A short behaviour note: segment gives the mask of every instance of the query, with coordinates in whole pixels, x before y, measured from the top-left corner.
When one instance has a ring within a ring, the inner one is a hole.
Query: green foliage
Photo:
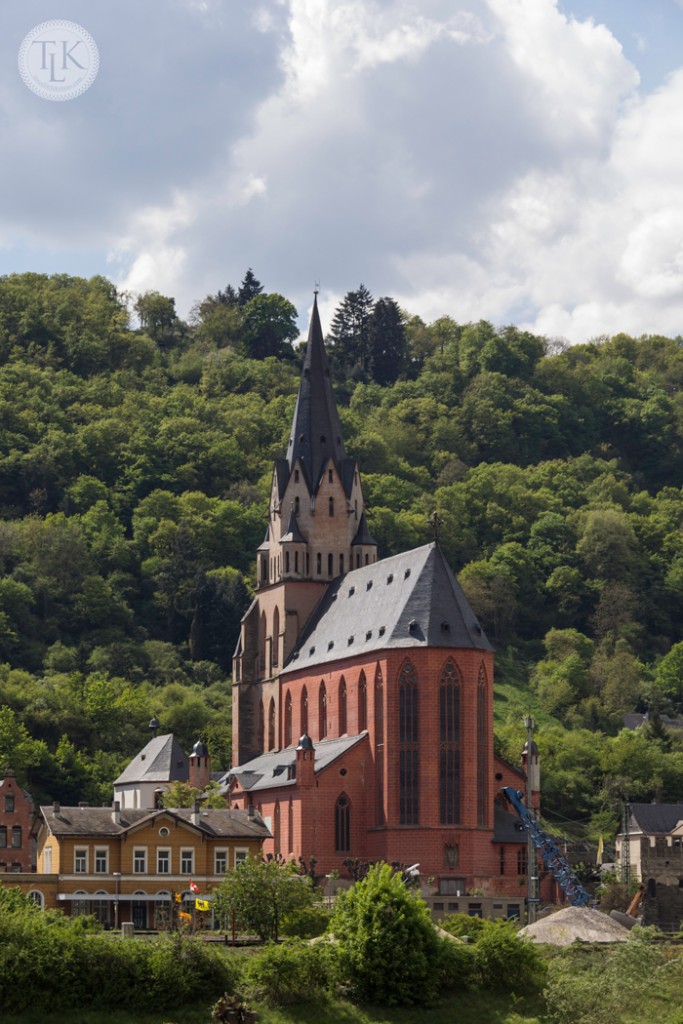
[[[390,1006],[425,1005],[436,997],[440,985],[441,942],[433,926],[425,903],[405,886],[399,873],[386,864],[379,864],[371,867],[366,877],[347,891],[339,894],[330,927],[339,944],[342,972],[361,999]]]
[[[288,913],[285,917],[282,924],[282,934],[289,937],[297,937],[303,939],[310,939],[318,937],[324,934],[328,927],[333,913],[327,906],[318,904],[301,908]]]
[[[60,912],[37,912],[30,906],[7,905],[8,901],[0,890],[0,998],[4,1012],[57,1012],[74,1008],[93,1007],[101,1010],[135,1008],[138,1012],[176,1008],[198,999],[207,1000],[235,987],[236,973],[226,960],[204,947],[176,936],[148,943],[114,940],[103,935],[88,933],[80,919],[65,918]]]
[[[635,928],[631,933],[628,942],[616,944],[600,955],[571,947],[551,959],[548,968],[548,979],[545,994],[550,1020],[557,1024],[608,1024],[623,1017],[625,1007],[637,1007],[645,991],[658,984],[656,979],[667,959],[664,948],[653,945],[652,937],[647,930]],[[679,961],[675,966],[679,978],[681,965]]]
[[[276,858],[263,860],[255,856],[249,858],[226,876],[219,887],[214,892],[214,911],[226,929],[234,914],[238,929],[250,934],[255,934],[263,941],[278,941],[285,920],[290,916],[312,905],[316,895],[311,879],[298,874],[295,865]]]
[[[497,988],[521,995],[538,993],[543,989],[546,973],[544,960],[538,950],[531,941],[518,936],[514,926],[504,921],[487,921],[484,928],[476,939],[474,950],[475,967],[481,987],[486,989]]]
[[[249,962],[246,973],[246,985],[251,997],[264,1000],[270,1004],[281,1005],[307,1002],[334,988],[338,978],[338,963],[339,955],[335,945],[329,942],[304,943],[299,939],[291,939],[281,945],[269,945]]]

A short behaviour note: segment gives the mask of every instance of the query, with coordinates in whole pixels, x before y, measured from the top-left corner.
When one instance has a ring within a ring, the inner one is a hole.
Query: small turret
[[[207,786],[211,778],[211,763],[208,748],[200,738],[195,744],[189,759],[189,783],[193,788],[203,791]]]

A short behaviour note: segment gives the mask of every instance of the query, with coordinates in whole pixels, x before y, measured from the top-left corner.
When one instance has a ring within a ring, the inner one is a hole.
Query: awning
[[[126,902],[171,902],[173,898],[173,894],[138,894],[122,893],[117,896],[113,894],[105,893],[61,893],[56,896],[58,901],[107,901],[111,902],[118,901],[119,903]]]

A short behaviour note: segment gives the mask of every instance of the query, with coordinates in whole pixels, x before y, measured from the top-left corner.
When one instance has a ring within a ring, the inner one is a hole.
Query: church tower
[[[370,534],[366,520],[358,464],[345,454],[342,432],[331,383],[317,303],[316,292],[298,395],[286,457],[274,465],[266,536],[257,553],[257,596],[242,620],[240,638],[233,661],[233,764],[242,764],[261,753],[282,747],[278,677],[313,611],[333,579],[353,569],[376,562],[377,546]]]

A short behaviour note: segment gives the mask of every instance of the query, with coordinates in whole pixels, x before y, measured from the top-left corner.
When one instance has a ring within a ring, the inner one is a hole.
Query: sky
[[[461,322],[486,319],[576,343],[617,332],[683,334],[683,0],[119,0],[4,0],[0,16],[0,272],[104,274],[132,296],[153,289],[174,297],[180,314],[186,318],[195,302],[241,279],[250,266],[268,291],[282,293],[296,305],[304,329],[317,283],[324,325],[345,293],[363,282],[376,297],[390,296],[427,323],[446,314]],[[100,69],[92,85],[74,99],[52,102],[29,90],[19,72],[17,56],[26,35],[51,18],[75,22],[89,32],[99,48]]]

